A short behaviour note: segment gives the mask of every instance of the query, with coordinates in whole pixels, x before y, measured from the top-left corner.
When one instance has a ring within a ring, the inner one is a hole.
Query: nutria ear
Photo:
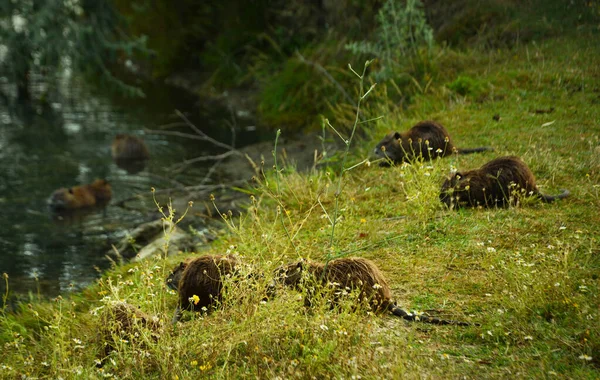
[[[399,139],[401,138],[401,134],[399,132],[395,132],[394,137],[394,138],[398,140]]]
[[[70,188],[68,189],[68,193],[73,194],[73,190],[74,189]]]

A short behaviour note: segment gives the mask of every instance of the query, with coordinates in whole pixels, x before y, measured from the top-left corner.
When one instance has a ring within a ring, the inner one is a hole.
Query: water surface
[[[143,99],[126,99],[93,93],[84,86],[70,84],[44,106],[22,106],[0,101],[0,201],[4,217],[0,219],[0,272],[9,274],[9,289],[16,294],[31,292],[52,296],[83,287],[98,277],[100,272],[111,265],[104,254],[132,228],[155,217],[155,205],[147,198],[137,210],[118,207],[118,201],[140,194],[148,194],[150,188],[163,189],[196,184],[204,177],[211,163],[191,166],[180,172],[173,171],[173,164],[201,155],[221,153],[225,150],[204,142],[172,136],[153,134],[144,131],[182,121],[173,113],[176,108],[189,116],[190,120],[206,133],[219,140],[229,142],[231,113],[214,102],[202,102],[178,89],[162,85],[145,88],[147,97]],[[55,189],[89,183],[98,178],[107,178],[113,187],[113,199],[106,208],[81,216],[58,219],[47,208],[47,198]],[[142,136],[150,149],[151,159],[140,173],[132,174],[118,167],[110,157],[110,145],[116,133],[131,133]],[[238,146],[259,140],[257,132],[236,125],[236,139]],[[33,82],[35,97],[46,90],[44,82],[38,79]],[[10,94],[10,85],[0,82],[0,90]],[[178,131],[191,132],[188,128],[179,127]],[[2,282],[0,290],[4,295],[5,286]]]

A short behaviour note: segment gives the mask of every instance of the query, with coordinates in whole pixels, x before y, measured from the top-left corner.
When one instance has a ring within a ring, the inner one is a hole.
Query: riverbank
[[[390,105],[384,86],[378,86],[365,100],[365,106],[385,118],[360,126],[365,138],[353,143],[338,193],[340,151],[324,169],[301,173],[278,162],[279,176],[265,164],[264,175],[244,189],[249,207],[240,218],[223,210],[223,234],[202,252],[165,258],[156,257],[114,268],[94,285],[80,293],[46,302],[33,295],[18,313],[1,315],[0,341],[3,345],[2,377],[99,378],[191,378],[205,376],[217,378],[326,378],[422,378],[537,377],[598,378],[600,363],[599,267],[600,201],[600,40],[596,33],[582,31],[579,35],[552,39],[508,49],[489,51],[442,51],[438,79],[416,93],[407,109]],[[302,256],[321,261],[333,255],[361,256],[373,260],[387,277],[398,304],[430,315],[481,324],[469,327],[439,326],[405,322],[391,316],[374,316],[348,307],[336,312],[323,303],[306,312],[297,292],[287,291],[268,303],[262,302],[261,293],[249,290],[244,282],[229,285],[223,307],[206,316],[188,315],[172,329],[169,325],[177,296],[164,285],[171,268],[188,256],[233,253],[266,276],[257,285],[265,287],[274,268]],[[517,154],[532,168],[542,192],[552,194],[569,188],[572,197],[549,205],[527,200],[520,208],[448,211],[438,200],[440,182],[453,169],[475,168],[498,156]],[[434,119],[446,126],[458,147],[492,146],[496,151],[386,168],[367,163],[376,142],[389,130],[405,130],[422,119]],[[131,336],[108,337],[99,333],[107,325],[101,317],[107,306],[123,300],[166,323],[155,338],[142,326]],[[110,340],[116,348],[100,370],[95,365]],[[329,128],[327,138],[337,138]]]

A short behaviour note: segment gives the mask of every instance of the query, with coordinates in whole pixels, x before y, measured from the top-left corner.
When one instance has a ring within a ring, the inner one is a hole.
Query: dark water
[[[155,206],[147,196],[135,211],[119,207],[118,202],[138,194],[148,194],[151,187],[162,189],[197,184],[205,175],[211,163],[191,166],[179,174],[173,171],[172,166],[187,158],[225,151],[210,144],[178,137],[145,133],[145,129],[158,129],[162,125],[182,121],[173,112],[177,109],[188,115],[192,122],[206,133],[222,141],[229,142],[230,130],[227,123],[233,118],[228,110],[214,103],[202,102],[178,89],[162,85],[144,88],[147,97],[143,99],[123,99],[112,96],[93,94],[83,86],[70,84],[44,106],[19,106],[6,101],[0,103],[0,204],[3,216],[0,220],[0,272],[9,274],[10,293],[19,294],[30,292],[51,296],[85,286],[98,277],[100,271],[111,265],[104,255],[128,230],[155,217]],[[56,220],[47,208],[47,198],[55,189],[89,183],[98,178],[106,178],[112,183],[113,198],[108,207],[74,219]],[[110,156],[110,145],[115,134],[127,132],[142,136],[149,147],[151,158],[143,171],[132,175],[115,165]],[[235,135],[239,146],[259,140],[257,132],[249,130],[241,123]],[[45,84],[39,80],[33,84],[37,96],[45,90]],[[10,85],[0,82],[0,89],[10,93]],[[6,289],[3,282],[0,289],[3,295]],[[184,127],[175,130],[192,132]]]

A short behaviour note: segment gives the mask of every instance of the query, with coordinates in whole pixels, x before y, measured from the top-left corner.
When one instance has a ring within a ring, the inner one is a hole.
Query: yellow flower
[[[198,368],[202,371],[206,371],[211,369],[212,367],[213,366],[209,363],[208,363],[204,365],[202,365]]]
[[[197,305],[199,301],[200,300],[198,296],[194,294],[192,297],[190,297],[189,301],[194,303],[194,305]]]
[[[360,221],[360,223],[366,223],[366,219],[365,218],[361,218]]]
[[[190,362],[190,365],[194,367],[198,365],[198,362],[195,360],[194,360]]]

